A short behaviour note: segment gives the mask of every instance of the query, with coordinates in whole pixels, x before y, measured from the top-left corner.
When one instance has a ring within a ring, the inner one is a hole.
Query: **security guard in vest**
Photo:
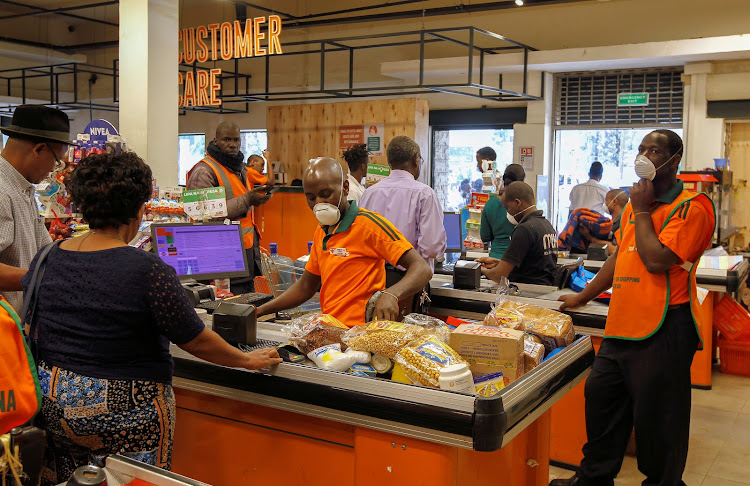
[[[682,139],[670,130],[656,130],[647,135],[640,144],[634,170],[640,179],[630,190],[631,201],[622,214],[621,227],[616,235],[618,246],[594,279],[580,294],[561,297],[561,310],[582,306],[612,286],[612,295],[602,343],[585,386],[585,407],[588,442],[583,447],[584,458],[573,478],[553,480],[551,486],[613,485],[621,466],[629,438],[634,426],[639,469],[646,477],[644,485],[683,485],[682,476],[687,457],[691,406],[691,383],[690,368],[695,351],[702,345],[698,332],[699,318],[695,273],[698,261],[712,239],[716,220],[712,202],[706,195],[685,191],[677,175],[683,151]]]
[[[235,295],[254,291],[253,277],[262,274],[261,270],[258,232],[254,222],[253,207],[265,204],[271,198],[271,194],[264,194],[270,187],[264,186],[249,190],[247,182],[247,169],[244,162],[244,156],[240,150],[240,129],[234,122],[224,121],[217,126],[215,137],[209,144],[206,150],[206,156],[192,168],[188,174],[187,189],[192,190],[213,187],[225,187],[227,202],[228,219],[239,220],[247,253],[250,270],[249,278],[231,279],[230,289]]]

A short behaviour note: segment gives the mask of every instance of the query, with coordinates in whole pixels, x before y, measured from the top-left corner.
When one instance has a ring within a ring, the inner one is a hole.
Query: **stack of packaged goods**
[[[154,186],[151,199],[147,201],[144,219],[149,222],[170,223],[180,223],[190,221],[184,211],[182,194],[185,188],[178,186],[172,186],[160,187]]]
[[[474,249],[484,249],[484,244],[482,240],[480,231],[481,227],[481,216],[483,209],[489,198],[489,194],[477,193],[472,193],[471,198],[471,203],[467,208],[469,212],[469,218],[466,223],[467,235],[464,241],[464,247],[469,250]]]
[[[430,316],[411,314],[404,318],[404,322],[376,321],[350,328],[331,316],[320,314],[301,317],[286,326],[286,334],[292,344],[320,368],[332,371],[347,372],[360,377],[379,378],[485,397],[490,397],[541,364],[543,360],[557,349],[571,344],[574,336],[572,321],[568,315],[531,305],[518,303],[501,296],[483,322],[471,322],[459,325],[453,332],[445,322]]]

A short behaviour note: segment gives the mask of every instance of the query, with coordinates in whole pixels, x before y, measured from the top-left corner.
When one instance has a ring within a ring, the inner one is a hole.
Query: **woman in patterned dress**
[[[39,375],[43,398],[40,420],[49,437],[49,447],[41,484],[58,484],[66,481],[78,466],[89,463],[100,464],[108,454],[121,454],[166,469],[170,468],[175,419],[175,402],[171,384],[173,364],[169,349],[170,341],[195,356],[217,364],[254,370],[281,362],[275,348],[245,353],[231,346],[204,325],[189,302],[173,269],[154,254],[127,245],[137,233],[147,200],[152,192],[152,171],[135,153],[93,155],[82,160],[71,176],[68,186],[72,198],[91,228],[86,235],[64,241],[49,253],[34,315],[38,328]],[[23,281],[25,290],[30,283],[28,274]]]

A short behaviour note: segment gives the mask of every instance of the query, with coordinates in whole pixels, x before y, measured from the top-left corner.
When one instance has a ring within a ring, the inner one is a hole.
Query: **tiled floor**
[[[689,454],[683,480],[689,486],[729,486],[750,485],[750,378],[723,374],[715,369],[712,379],[713,390],[693,390]],[[631,486],[640,485],[644,477],[637,469],[637,463],[635,457],[626,457],[621,472],[615,482],[617,486]],[[550,467],[550,479],[568,477],[572,475],[572,471]]]

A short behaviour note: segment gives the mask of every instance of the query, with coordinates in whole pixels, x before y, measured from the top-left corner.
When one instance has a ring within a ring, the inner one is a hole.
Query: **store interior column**
[[[119,3],[120,18],[119,67],[119,109],[120,131],[127,141],[129,148],[137,153],[151,166],[158,185],[165,186],[177,185],[177,163],[178,113],[177,109],[178,91],[177,75],[178,71],[178,0],[128,0]]]

